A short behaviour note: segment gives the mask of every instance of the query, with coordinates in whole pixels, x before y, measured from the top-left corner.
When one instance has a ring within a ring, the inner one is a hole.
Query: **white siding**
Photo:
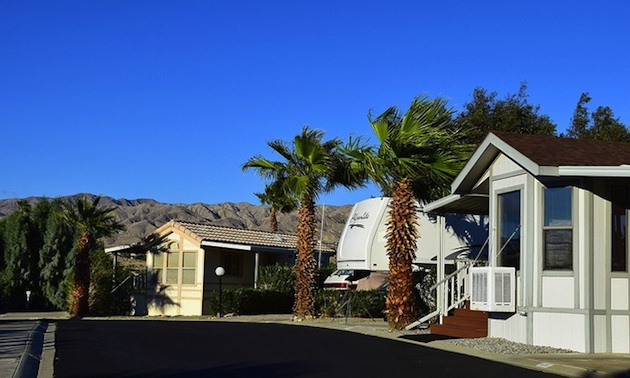
[[[608,295],[606,281],[607,274],[610,270],[610,261],[606,256],[610,255],[606,252],[608,247],[607,238],[607,229],[608,217],[606,211],[608,207],[605,200],[598,196],[594,196],[593,225],[593,251],[594,255],[593,262],[593,270],[594,274],[593,281],[593,290],[594,308],[600,310],[606,309]]]
[[[489,319],[488,328],[488,337],[497,337],[504,338],[511,341],[522,343],[527,343],[527,316],[522,316],[517,313],[505,320],[499,319]]]
[[[629,317],[626,315],[611,315],[612,340],[612,353],[630,353],[630,340]]]
[[[542,307],[551,308],[574,308],[575,305],[574,300],[575,297],[574,292],[574,277],[542,277]]]
[[[594,353],[603,353],[607,351],[607,343],[606,316],[600,315],[595,315],[594,318],[593,331],[594,329]]]
[[[590,238],[591,234],[589,229],[592,227],[592,215],[590,212],[589,202],[591,197],[587,191],[580,189],[574,188],[574,193],[577,193],[577,206],[572,207],[578,212],[573,216],[574,222],[574,241],[577,241],[577,245],[573,247],[577,252],[577,270],[574,274],[576,278],[576,284],[580,285],[578,292],[578,302],[575,307],[582,308],[593,305],[590,303],[590,284],[584,285],[593,277],[586,272],[591,268],[590,263],[586,258],[589,254],[591,240]]]
[[[551,313],[534,313],[533,326],[533,345],[550,346],[560,348],[564,348],[582,352],[586,352],[586,337],[587,331],[585,328],[585,315],[579,314]]]
[[[495,176],[509,174],[519,172],[523,172],[523,169],[512,160],[501,153],[492,164],[492,175]]]
[[[628,278],[611,278],[611,294],[610,292],[611,299],[611,310],[628,310]]]

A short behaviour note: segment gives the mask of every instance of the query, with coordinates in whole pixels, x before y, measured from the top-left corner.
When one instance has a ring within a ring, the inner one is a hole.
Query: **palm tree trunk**
[[[71,300],[70,311],[70,315],[75,316],[87,316],[89,309],[89,297],[90,275],[90,252],[91,244],[89,234],[85,231],[81,236],[78,247],[75,269],[75,282]]]
[[[298,214],[297,243],[297,255],[295,269],[295,274],[296,278],[295,287],[294,315],[302,318],[314,315],[314,272],[316,264],[313,253],[314,249],[315,221],[315,206],[312,196],[305,195],[302,199]]]
[[[270,210],[270,227],[272,232],[276,232],[278,231],[277,212],[276,208],[272,206]]]
[[[389,268],[390,276],[386,299],[387,317],[390,328],[400,330],[415,320],[416,313],[413,289],[413,278],[411,265],[416,252],[417,228],[416,205],[410,181],[404,178],[394,189],[391,208],[389,214],[387,242],[386,246],[389,257]]]

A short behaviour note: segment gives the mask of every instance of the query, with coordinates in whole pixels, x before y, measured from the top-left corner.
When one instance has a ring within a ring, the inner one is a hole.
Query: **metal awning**
[[[424,204],[423,210],[428,213],[439,213],[444,214],[448,213],[463,214],[489,215],[489,203],[487,194],[468,194],[464,195],[456,194],[452,194],[425,205]]]

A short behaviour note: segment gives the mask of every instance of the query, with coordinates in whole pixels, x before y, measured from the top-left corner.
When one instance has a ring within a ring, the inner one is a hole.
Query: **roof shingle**
[[[193,235],[201,241],[217,242],[246,245],[265,247],[284,248],[295,250],[297,245],[297,236],[294,234],[243,229],[181,221],[175,221],[173,220],[158,229],[164,229],[170,226]],[[334,249],[327,245],[322,245],[322,251],[327,252],[334,252]]]
[[[492,133],[540,166],[611,166],[630,165],[630,143],[595,141],[597,140],[564,138],[545,135],[519,134],[492,131]]]
[[[296,235],[269,232],[256,230],[240,229],[221,226],[217,226],[209,224],[202,224],[189,222],[177,221],[173,224],[178,224],[182,226],[195,234],[204,241],[209,241],[261,246],[288,248],[295,249],[297,243],[297,239]]]

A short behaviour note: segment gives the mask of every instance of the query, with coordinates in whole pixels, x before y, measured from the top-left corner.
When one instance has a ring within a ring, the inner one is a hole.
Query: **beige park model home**
[[[514,293],[505,293],[508,302],[514,300],[513,310],[498,310],[489,305],[488,335],[530,344],[560,347],[585,352],[630,352],[630,288],[628,228],[628,218],[630,183],[630,144],[568,139],[549,136],[490,133],[478,148],[451,186],[451,195],[426,206],[424,211],[469,213],[484,208],[489,216],[489,266],[512,268],[515,273],[515,286],[505,285]],[[473,281],[468,287],[473,292],[482,288]]]
[[[258,277],[259,267],[276,263],[293,265],[295,257],[295,249],[297,240],[295,235],[233,228],[186,222],[171,221],[157,229],[156,233],[167,238],[161,250],[147,253],[147,286],[146,293],[149,315],[195,315],[210,314],[207,299],[210,291],[219,289],[219,280],[215,273],[216,268],[220,266],[224,268],[225,274],[222,278],[223,289],[242,287],[256,287]],[[334,251],[324,251],[326,258]]]

